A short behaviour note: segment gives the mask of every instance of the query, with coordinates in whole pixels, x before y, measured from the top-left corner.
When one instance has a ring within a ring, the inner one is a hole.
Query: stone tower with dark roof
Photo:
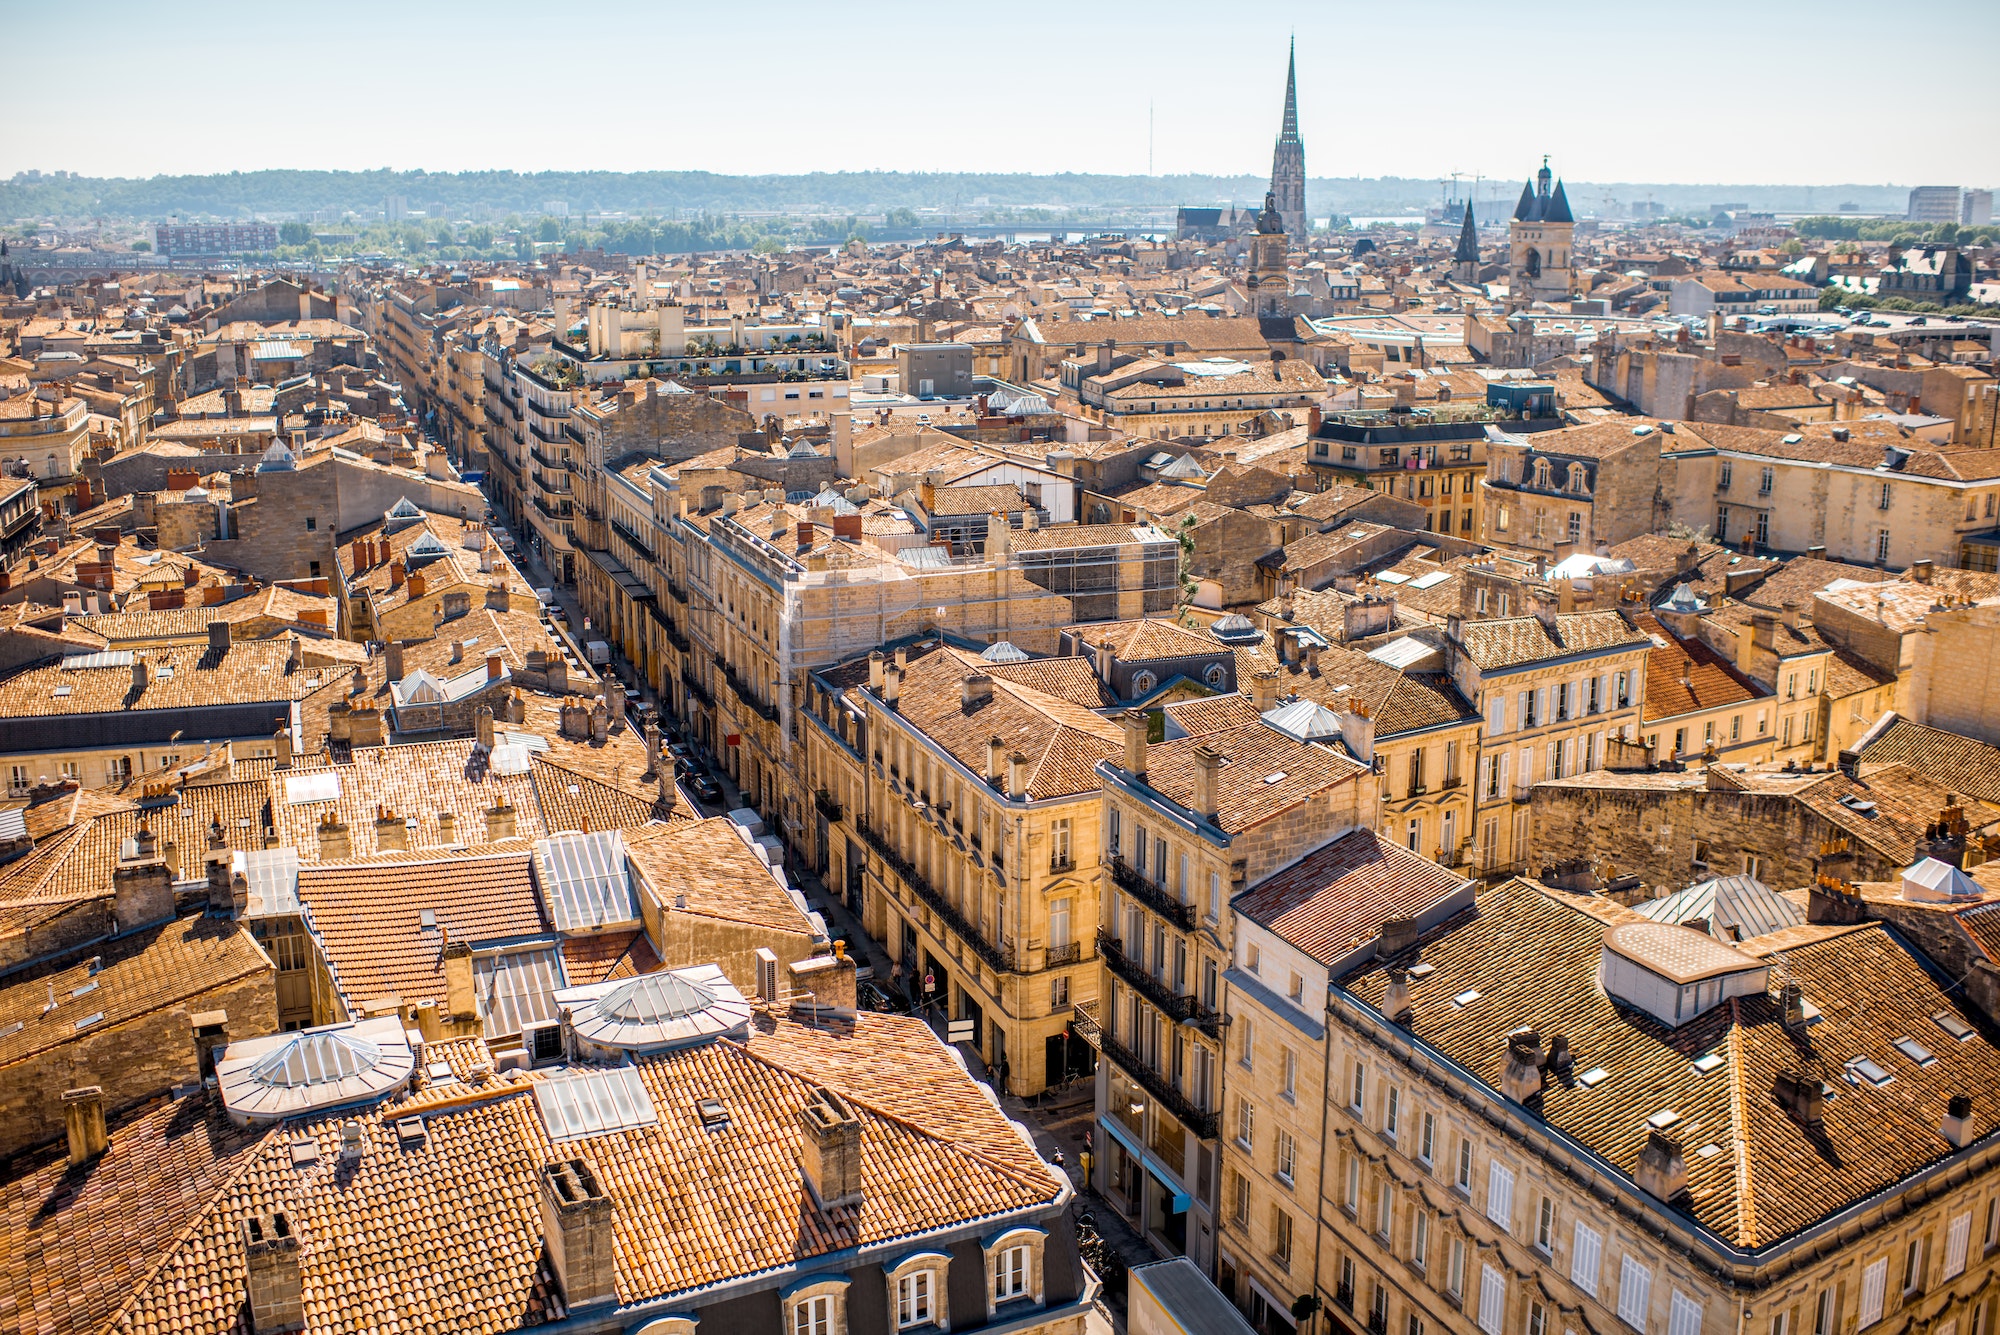
[[[1537,301],[1566,301],[1572,293],[1572,249],[1574,221],[1561,181],[1553,178],[1546,158],[1535,179],[1524,184],[1523,192],[1509,226],[1509,305],[1519,308]]]
[[[1461,231],[1454,257],[1453,280],[1465,284],[1477,284],[1480,259],[1478,245],[1476,220],[1472,201],[1468,199]]]
[[[1309,231],[1305,197],[1306,177],[1303,143],[1299,133],[1296,97],[1295,44],[1288,58],[1287,80],[1281,129],[1274,148],[1270,191],[1287,234],[1304,240]]]

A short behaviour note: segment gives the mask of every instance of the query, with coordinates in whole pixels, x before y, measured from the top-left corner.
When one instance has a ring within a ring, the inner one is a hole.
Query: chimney
[[[1818,1077],[1810,1072],[1799,1073],[1781,1072],[1774,1078],[1773,1091],[1777,1101],[1796,1122],[1809,1127],[1817,1127],[1823,1123],[1825,1097],[1822,1083]]]
[[[1108,374],[1112,369],[1115,347],[1115,340],[1107,338],[1098,346],[1096,353],[1096,374],[1101,375]]]
[[[846,955],[844,942],[835,941],[835,955],[814,957],[792,963],[789,967],[793,1012],[812,1018],[831,1013],[852,1016],[857,1009],[857,982],[856,961]]]
[[[229,653],[232,642],[232,632],[230,623],[222,620],[214,620],[207,623],[208,640],[210,653],[218,658]]]
[[[1375,758],[1376,721],[1358,701],[1357,704],[1341,711],[1340,730],[1343,741],[1357,760],[1373,765]]]
[[[1137,710],[1126,710],[1120,716],[1120,723],[1124,730],[1124,768],[1135,778],[1143,779],[1147,773],[1150,720],[1145,712]]]
[[[378,805],[375,826],[375,846],[377,851],[406,851],[409,847],[407,818],[398,816],[390,809]]]
[[[486,811],[486,836],[489,843],[502,841],[514,838],[517,832],[517,816],[515,807],[510,803],[503,801]]]
[[[1414,1013],[1409,986],[1409,974],[1406,968],[1392,967],[1387,972],[1388,984],[1381,1010],[1382,1014],[1393,1023],[1404,1024],[1413,1018]]]
[[[288,769],[293,765],[294,757],[291,730],[286,722],[281,720],[274,732],[274,745],[275,769]]]
[[[1644,1191],[1663,1202],[1670,1202],[1687,1191],[1687,1170],[1683,1150],[1679,1142],[1657,1130],[1650,1130],[1634,1173],[1635,1183]]]
[[[449,643],[449,654],[448,661],[452,666],[461,662],[463,658],[463,643],[458,640],[454,640]]]
[[[475,745],[480,751],[490,753],[495,744],[494,723],[494,714],[490,705],[483,702],[474,710]]]
[[[1928,585],[1933,582],[1934,564],[1932,560],[1927,558],[1914,561],[1910,567],[1910,576],[1917,583]]]
[[[499,680],[503,671],[503,658],[498,652],[488,654],[485,660],[487,681],[494,682]]]
[[[1543,1075],[1542,1066],[1543,1060],[1539,1035],[1533,1029],[1521,1029],[1508,1037],[1507,1054],[1501,1077],[1501,1088],[1504,1096],[1515,1102],[1524,1104],[1541,1094]]]
[[[1008,756],[1007,775],[1007,789],[1009,800],[1022,801],[1026,795],[1028,775],[1028,758],[1019,752],[1013,752]]]
[[[1197,745],[1193,753],[1194,767],[1194,812],[1214,822],[1217,817],[1216,777],[1223,763],[1223,757],[1207,744]]]
[[[882,697],[886,707],[892,710],[898,709],[898,699],[902,669],[897,665],[885,669],[883,676]]]
[[[542,1166],[540,1201],[547,1252],[561,1285],[564,1302],[571,1309],[616,1300],[613,1202],[603,1189],[592,1166],[583,1158],[571,1158]]]
[[[1108,689],[1113,685],[1114,672],[1117,661],[1117,652],[1111,640],[1108,636],[1098,645],[1097,666],[1101,680]]]
[[[93,1161],[106,1152],[108,1141],[102,1086],[93,1085],[66,1091],[61,1097],[68,1147],[68,1161],[72,1167],[80,1167]]]
[[[1265,713],[1276,707],[1278,675],[1274,669],[1264,669],[1253,674],[1251,680],[1253,705],[1260,714]]]
[[[879,693],[884,689],[885,656],[879,649],[870,652],[868,656],[869,676],[869,686]]]
[[[817,1086],[802,1111],[801,1167],[806,1184],[822,1209],[860,1205],[862,1200],[861,1127],[859,1118],[838,1093],[827,1087]]]
[[[399,640],[390,640],[386,649],[386,671],[387,679],[392,682],[400,682],[405,676],[404,646]]]
[[[1965,1095],[1954,1095],[1949,1098],[1947,1113],[1939,1128],[1940,1136],[1955,1148],[1962,1149],[1969,1145],[1977,1134],[1972,1119],[1972,1102],[1970,1097]]]
[[[251,1324],[254,1335],[270,1335],[274,1332],[302,1331],[305,1327],[299,1239],[284,1211],[250,1214],[242,1223]]]
[[[451,940],[447,937],[442,952],[442,965],[446,988],[446,1013],[453,1019],[477,1019],[478,1009],[471,949],[464,940]]]
[[[997,786],[1005,777],[1005,766],[1006,746],[999,736],[993,736],[988,739],[985,777],[991,785]]]
[[[1690,542],[1684,550],[1676,555],[1676,573],[1684,575],[1694,570],[1699,561],[1699,549],[1695,543]]]
[[[993,692],[993,680],[989,674],[975,673],[966,675],[962,682],[962,711],[969,713],[991,700]]]
[[[404,581],[406,569],[405,563],[399,558],[390,562],[390,584],[392,588],[401,585]]]
[[[116,930],[121,933],[172,918],[175,910],[172,874],[165,861],[158,854],[154,837],[143,825],[133,838],[134,851],[130,857],[121,859],[113,874],[114,919]]]
[[[455,814],[449,810],[439,811],[436,820],[440,845],[452,845],[457,843],[455,827]]]
[[[132,700],[136,703],[146,690],[149,683],[149,667],[143,657],[135,656],[132,666],[132,685],[131,690]]]
[[[323,862],[345,860],[352,857],[351,833],[348,826],[334,813],[330,811],[322,816],[317,829],[319,852],[319,860]]]
[[[1795,601],[1788,600],[1781,602],[1781,618],[1783,625],[1789,629],[1796,630],[1800,625],[1799,606]]]
[[[647,773],[657,773],[660,768],[661,747],[659,726],[656,719],[649,716],[646,721],[644,733],[647,761]]]

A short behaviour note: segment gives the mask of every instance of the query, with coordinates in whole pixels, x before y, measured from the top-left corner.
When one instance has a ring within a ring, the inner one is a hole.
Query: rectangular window
[[[1866,1329],[1876,1324],[1882,1319],[1886,1286],[1887,1258],[1881,1258],[1872,1263],[1863,1270],[1858,1321],[1859,1328]]]
[[[1207,917],[1212,921],[1217,920],[1219,916],[1219,905],[1221,890],[1220,872],[1211,871],[1209,879]]]
[[[1239,1096],[1237,1111],[1237,1121],[1236,1138],[1239,1145],[1246,1150],[1252,1149],[1254,1144],[1254,1106],[1248,1097]]]
[[[1233,1220],[1239,1226],[1247,1226],[1250,1208],[1250,1183],[1247,1177],[1237,1173],[1233,1181]]]
[[[1486,1216],[1504,1231],[1510,1228],[1514,1176],[1510,1169],[1496,1160],[1489,1163],[1489,1182],[1486,1203]]]
[[[897,1282],[897,1328],[901,1329],[933,1322],[932,1297],[933,1274],[928,1270],[923,1270],[911,1275],[900,1277]]]
[[[1459,1147],[1459,1154],[1455,1184],[1460,1190],[1469,1194],[1472,1177],[1472,1164],[1473,1150],[1470,1138],[1461,1136]]]
[[[1379,1282],[1375,1282],[1367,1328],[1372,1332],[1387,1332],[1389,1294],[1386,1286]]]
[[[1024,1296],[1027,1292],[1027,1280],[1029,1249],[1025,1246],[1016,1246],[1004,1250],[995,1261],[994,1301],[996,1305]]]
[[[1668,1335],[1700,1335],[1703,1312],[1700,1304],[1676,1289],[1671,1292]]]
[[[1275,1133],[1275,1149],[1274,1168],[1276,1175],[1288,1185],[1293,1183],[1296,1159],[1296,1140],[1290,1132],[1282,1129]]]
[[[1392,1235],[1394,1198],[1392,1184],[1385,1178],[1378,1192],[1376,1207],[1375,1232],[1386,1244]]]
[[[1072,823],[1070,818],[1057,818],[1050,823],[1051,871],[1065,870],[1073,866],[1072,851]]]
[[[1240,1064],[1246,1072],[1254,1069],[1254,1022],[1248,1015],[1239,1017],[1238,1026],[1242,1032],[1242,1046]]]
[[[1293,1252],[1293,1222],[1291,1217],[1281,1206],[1273,1206],[1273,1258],[1284,1267],[1289,1268]]]
[[[1813,1335],[1833,1335],[1837,1319],[1837,1291],[1830,1287],[1821,1291],[1816,1302]]]
[[[1547,1311],[1544,1305],[1538,1301],[1531,1304],[1527,1329],[1527,1335],[1547,1335]]]
[[[1436,1123],[1435,1114],[1427,1110],[1423,1114],[1417,1158],[1428,1165],[1433,1158]]]
[[[1358,1061],[1353,1065],[1350,1105],[1350,1110],[1357,1114],[1362,1114],[1364,1106],[1365,1082],[1365,1066]]]
[[[1070,979],[1066,974],[1051,978],[1050,1007],[1052,1013],[1059,1012],[1071,1006],[1070,993]]]
[[[1048,941],[1050,950],[1060,950],[1071,945],[1071,919],[1072,899],[1063,897],[1050,901]]]
[[[1454,1299],[1462,1300],[1463,1295],[1466,1252],[1463,1238],[1453,1237],[1450,1244],[1448,1266],[1446,1280],[1446,1293]]]
[[[1397,1139],[1400,1116],[1400,1090],[1392,1085],[1386,1092],[1385,1103],[1384,1134],[1391,1140]]]
[[[1574,1230],[1570,1277],[1572,1283],[1583,1292],[1593,1297],[1597,1297],[1599,1285],[1602,1236],[1583,1223],[1578,1221]]]
[[[1905,1295],[1920,1293],[1924,1287],[1927,1237],[1918,1237],[1909,1242],[1906,1253],[1903,1291]]]
[[[1650,1297],[1651,1272],[1630,1255],[1622,1258],[1619,1286],[1618,1317],[1635,1330],[1646,1331]]]
[[[1350,1213],[1358,1213],[1361,1188],[1361,1167],[1359,1157],[1349,1156],[1346,1161],[1345,1192],[1345,1204]]]
[[[800,1300],[794,1307],[793,1335],[833,1335],[833,1299],[829,1294]]]
[[[1113,809],[1108,813],[1108,845],[1110,853],[1115,857],[1121,852],[1121,816],[1119,810]]]
[[[1480,1329],[1488,1335],[1501,1335],[1504,1322],[1506,1298],[1506,1282],[1503,1274],[1490,1265],[1482,1267],[1479,1304],[1477,1319]]]
[[[1296,1098],[1296,1085],[1298,1065],[1296,1053],[1288,1048],[1284,1052],[1282,1093],[1287,1099]]]
[[[1420,1209],[1414,1212],[1412,1227],[1412,1235],[1410,1260],[1419,1270],[1427,1266],[1430,1225],[1428,1214]]]
[[[1545,1253],[1552,1251],[1555,1212],[1555,1203],[1553,1198],[1545,1196],[1540,1199],[1537,1217],[1536,1244]]]

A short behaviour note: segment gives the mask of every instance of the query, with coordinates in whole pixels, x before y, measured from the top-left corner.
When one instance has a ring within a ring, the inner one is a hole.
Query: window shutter
[[[1580,1222],[1575,1227],[1570,1279],[1577,1288],[1593,1297],[1598,1294],[1602,1238],[1598,1233]]]
[[[1944,1278],[1948,1280],[1963,1272],[1966,1263],[1972,1214],[1968,1212],[1959,1215],[1950,1222],[1947,1233]]]
[[[1700,1335],[1702,1316],[1702,1306],[1676,1289],[1671,1293],[1669,1335]]]
[[[1506,795],[1509,791],[1509,755],[1503,752],[1498,758],[1498,786],[1501,794]]]
[[[1610,708],[1610,673],[1605,673],[1598,676],[1598,707],[1600,711]]]
[[[1502,693],[1496,692],[1490,696],[1488,703],[1488,735],[1497,735],[1505,731],[1505,701]]]
[[[1622,1258],[1618,1304],[1618,1314],[1621,1320],[1636,1330],[1645,1331],[1650,1300],[1650,1271],[1629,1255]]]
[[[1538,723],[1546,723],[1549,718],[1549,689],[1546,685],[1536,689],[1536,697],[1537,701],[1536,716]]]
[[[1492,1161],[1489,1166],[1489,1180],[1486,1204],[1487,1218],[1505,1230],[1511,1227],[1511,1213],[1514,1178],[1512,1172],[1498,1161]]]
[[[1506,1300],[1506,1282],[1503,1274],[1491,1266],[1482,1266],[1478,1326],[1488,1335],[1501,1335],[1504,1321],[1504,1311]]]
[[[1859,1315],[1859,1327],[1865,1329],[1882,1320],[1888,1259],[1881,1258],[1870,1265],[1863,1271]]]
[[[1525,727],[1532,708],[1532,691],[1522,691],[1519,697],[1518,717],[1522,726]]]

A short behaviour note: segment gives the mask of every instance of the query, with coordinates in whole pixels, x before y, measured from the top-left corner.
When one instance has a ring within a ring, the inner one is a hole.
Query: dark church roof
[[[1560,223],[1573,223],[1574,219],[1567,201],[1562,182],[1558,180],[1551,185],[1551,172],[1545,163],[1535,180],[1525,183],[1522,195],[1514,214],[1515,220],[1527,222]]]
[[[1454,257],[1455,261],[1476,263],[1479,259],[1476,224],[1472,202],[1468,199],[1460,237]]]

